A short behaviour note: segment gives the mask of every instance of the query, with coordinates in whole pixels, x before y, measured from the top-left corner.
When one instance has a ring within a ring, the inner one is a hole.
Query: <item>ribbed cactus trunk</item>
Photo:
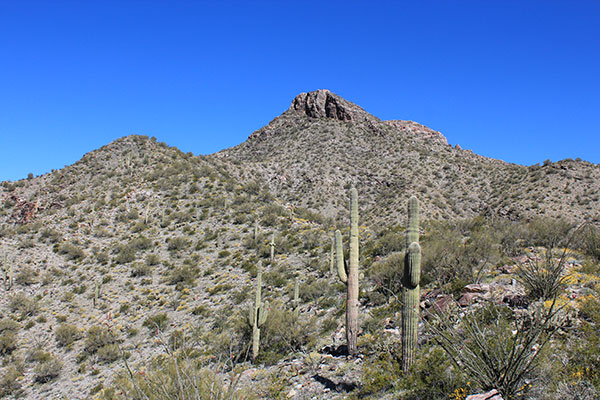
[[[258,355],[260,339],[260,327],[266,322],[267,314],[267,306],[262,301],[261,293],[262,281],[262,271],[260,268],[257,275],[257,282],[255,302],[250,308],[249,317],[249,322],[252,327],[252,360],[255,361]]]
[[[299,318],[299,309],[300,305],[299,292],[299,282],[297,277],[294,284],[294,288],[293,307],[294,307],[293,312],[294,317],[297,319]]]
[[[331,239],[331,244],[329,262],[330,274],[331,278],[335,276],[335,233],[334,235]]]
[[[339,279],[346,284],[347,282],[347,277],[345,261],[343,251],[343,246],[341,232],[338,230],[336,230],[335,235],[336,260],[337,271]]]
[[[358,302],[359,286],[358,281],[359,275],[358,271],[359,257],[359,243],[358,236],[359,232],[358,223],[358,196],[356,188],[351,188],[351,216],[350,239],[350,257],[347,278],[347,299],[346,322],[346,332],[348,351],[350,355],[356,354],[357,350],[358,320]]]
[[[270,258],[271,264],[274,260],[274,256],[275,244],[275,235],[276,234],[272,233],[271,238],[271,240],[269,244],[270,246]]]
[[[413,196],[409,199],[408,206],[407,250],[406,250],[403,280],[402,330],[402,358],[401,362],[403,371],[407,372],[414,360],[416,350],[418,342],[419,307],[420,295],[420,277],[421,249],[419,243],[419,221],[418,216],[419,212],[418,199]]]

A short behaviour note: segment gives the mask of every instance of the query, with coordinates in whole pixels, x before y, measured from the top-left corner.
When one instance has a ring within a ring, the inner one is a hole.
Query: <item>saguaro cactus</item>
[[[100,291],[100,287],[98,282],[96,281],[95,283],[94,290],[93,307],[97,307],[96,306],[98,302]]]
[[[347,269],[346,264],[344,259],[341,233],[338,229],[335,234],[335,240],[337,267],[338,275],[341,281],[347,284],[346,321],[346,333],[348,353],[352,355],[357,352],[358,318],[358,311],[359,275],[358,271],[359,263],[359,247],[358,208],[358,196],[356,188],[350,189],[351,203],[350,240],[350,255]]]
[[[329,262],[330,274],[332,277],[335,276],[335,234],[331,239],[331,244]]]
[[[262,302],[261,292],[262,282],[262,270],[259,268],[257,276],[257,281],[255,302],[250,306],[249,313],[249,323],[252,327],[252,360],[255,361],[259,351],[260,333],[260,327],[266,322],[268,310],[266,303]]]
[[[274,260],[275,240],[275,235],[276,234],[272,233],[271,238],[271,240],[269,244],[270,248],[270,258],[271,264]]]
[[[405,260],[403,280],[402,331],[402,358],[401,362],[403,371],[406,373],[413,362],[418,340],[419,306],[420,295],[421,249],[419,243],[419,219],[418,219],[419,207],[417,197],[413,196],[409,199],[408,206],[408,223],[406,239],[407,243],[407,248],[405,256]]]
[[[293,308],[293,314],[296,319],[299,317],[299,308],[300,304],[299,295],[299,282],[297,277],[295,280],[294,287]]]

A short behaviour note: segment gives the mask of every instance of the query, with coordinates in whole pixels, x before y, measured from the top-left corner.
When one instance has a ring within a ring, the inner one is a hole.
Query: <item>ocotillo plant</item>
[[[275,240],[275,235],[276,234],[272,233],[271,238],[271,240],[269,244],[270,248],[270,258],[271,264],[274,260]]]
[[[261,294],[262,278],[262,270],[259,268],[257,276],[257,282],[255,302],[250,306],[248,323],[252,326],[252,360],[255,361],[259,351],[260,333],[260,327],[266,322],[268,310],[267,304],[262,302]]]
[[[403,281],[402,330],[402,358],[401,362],[403,371],[406,373],[413,362],[418,340],[419,307],[420,293],[420,280],[421,248],[419,244],[419,207],[417,198],[413,196],[409,199],[408,206],[408,223],[406,239],[407,243],[407,247],[405,258]]]
[[[350,192],[351,198],[350,249],[350,256],[347,271],[344,258],[341,233],[338,229],[335,234],[336,250],[337,267],[339,279],[346,284],[347,288],[346,319],[346,333],[348,353],[354,355],[357,351],[358,317],[358,301],[359,285],[358,281],[359,277],[358,269],[359,265],[359,243],[358,236],[359,232],[358,225],[358,196],[356,188],[352,188]]]

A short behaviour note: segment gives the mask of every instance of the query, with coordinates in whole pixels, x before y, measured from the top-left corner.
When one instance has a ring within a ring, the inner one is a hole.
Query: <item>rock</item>
[[[447,295],[442,295],[437,298],[433,304],[433,307],[436,312],[445,312],[448,308],[449,305],[452,301],[452,297]]]
[[[465,307],[473,303],[476,299],[483,298],[483,295],[480,293],[466,293],[462,295],[458,301],[458,304],[463,307]]]
[[[482,293],[480,294],[486,293],[490,291],[490,285],[488,284],[469,284],[464,287],[462,291],[463,295],[465,293]]]
[[[349,102],[327,90],[318,90],[299,94],[293,101],[290,109],[302,113],[311,118],[329,118],[344,121],[354,121],[374,119],[376,118],[367,113],[361,108],[353,103]]]
[[[467,396],[465,400],[503,400],[503,399],[500,393],[495,389],[483,394],[479,394],[471,395]]]

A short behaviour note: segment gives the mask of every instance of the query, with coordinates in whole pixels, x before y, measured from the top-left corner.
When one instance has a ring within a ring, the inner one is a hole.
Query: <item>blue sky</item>
[[[84,154],[128,134],[146,134],[193,154],[207,154],[241,143],[253,132],[287,109],[295,94],[326,87],[382,119],[411,119],[442,132],[450,142],[483,155],[523,164],[579,157],[600,164],[600,1],[427,0],[419,1],[324,1],[31,1],[0,1],[0,181],[22,179],[30,172],[38,175],[77,161]]]

